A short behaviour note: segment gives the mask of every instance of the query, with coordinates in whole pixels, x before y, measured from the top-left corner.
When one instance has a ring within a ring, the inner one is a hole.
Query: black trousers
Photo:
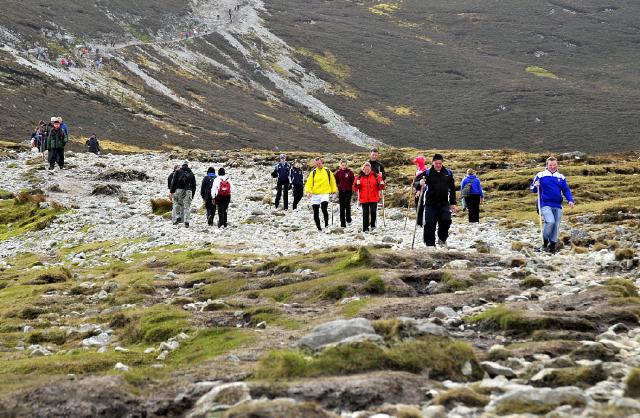
[[[363,232],[369,231],[369,228],[374,229],[376,226],[377,210],[378,202],[372,202],[370,203],[363,203],[361,204],[363,215]]]
[[[469,195],[465,200],[468,210],[468,219],[470,223],[475,223],[479,222],[480,204],[480,199],[481,201],[480,195]]]
[[[48,151],[48,156],[49,168],[53,169],[52,168],[55,166],[56,162],[60,168],[63,168],[64,164],[64,148],[55,148],[57,149],[52,149]]]
[[[232,196],[222,196],[216,198],[216,205],[218,208],[218,227],[227,226],[227,212],[231,197]]]
[[[293,207],[294,211],[296,209],[298,204],[302,198],[304,194],[304,185],[298,185],[294,184],[293,187],[293,198],[294,198],[293,203]]]
[[[352,223],[351,212],[351,200],[353,192],[350,190],[347,191],[339,191],[339,201],[340,217],[341,227],[346,227],[346,223]]]
[[[279,204],[281,196],[282,196],[284,205],[284,209],[287,210],[288,208],[288,192],[289,182],[287,181],[283,181],[277,180],[276,190],[275,207],[277,208]]]
[[[435,241],[436,225],[437,227],[438,238],[445,243],[449,235],[449,229],[452,223],[451,212],[451,208],[449,204],[444,205],[428,206],[424,206],[424,221],[423,236],[426,246],[435,246]]]
[[[423,226],[424,210],[424,202],[420,202],[420,206],[418,208],[419,198],[415,198],[415,202],[417,214],[416,222],[418,226]]]
[[[207,221],[208,225],[213,225],[214,217],[215,219],[216,210],[217,206],[211,203],[208,203],[205,205],[207,217]]]
[[[314,216],[314,220],[318,229],[318,230],[322,230],[320,220],[319,214],[320,208],[322,209],[324,220],[324,224],[325,228],[328,227],[329,218],[328,209],[328,202],[321,202],[321,204],[319,205],[312,205]]]

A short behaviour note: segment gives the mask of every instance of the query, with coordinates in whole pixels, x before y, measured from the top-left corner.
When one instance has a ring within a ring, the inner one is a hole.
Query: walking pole
[[[382,190],[382,210],[383,226],[386,227],[385,210],[385,205],[384,190]]]
[[[416,209],[416,222],[415,222],[413,235],[411,248],[413,251],[414,247],[415,241],[415,236],[417,229],[418,224],[417,219],[417,218],[419,214],[419,209],[421,205],[423,194],[424,186],[420,191],[420,195],[418,203]]]
[[[330,199],[331,205],[331,223],[332,227],[334,223],[334,214],[335,206],[333,200]]]
[[[543,220],[541,202],[540,184],[538,184],[537,189],[537,200],[539,219],[539,225],[542,241],[543,239],[543,246],[544,244],[544,231]]]
[[[414,198],[414,191],[413,182],[415,179],[415,177],[412,177],[412,181],[410,187],[409,197],[407,205],[407,211],[405,216],[405,220],[403,230],[406,230],[408,219],[408,218],[410,211],[410,206],[411,202]]]

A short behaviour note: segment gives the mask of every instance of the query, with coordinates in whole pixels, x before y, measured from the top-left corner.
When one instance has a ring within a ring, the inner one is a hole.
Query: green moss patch
[[[61,214],[66,210],[59,205],[52,203],[50,207],[41,209],[36,201],[32,198],[24,198],[19,200],[17,196],[14,200],[0,200],[0,240],[5,240],[9,238],[23,234],[27,232],[40,230],[44,229],[48,226]]]
[[[445,379],[464,380],[481,378],[482,374],[471,347],[466,343],[438,337],[426,337],[420,339],[405,341],[386,350],[368,341],[328,348],[316,355],[312,356],[298,350],[284,350],[268,352],[261,359],[255,376],[260,379],[280,379],[353,374],[375,370],[398,370],[416,373],[427,372],[433,379]],[[467,361],[472,365],[472,376],[466,376],[461,372]]]

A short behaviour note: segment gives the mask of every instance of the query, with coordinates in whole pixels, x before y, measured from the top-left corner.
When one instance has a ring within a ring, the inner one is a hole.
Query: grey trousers
[[[190,216],[191,212],[190,209],[192,198],[192,194],[191,190],[177,189],[173,197],[173,204],[172,219],[174,224],[178,218],[181,218],[182,222],[188,223],[190,220]]]

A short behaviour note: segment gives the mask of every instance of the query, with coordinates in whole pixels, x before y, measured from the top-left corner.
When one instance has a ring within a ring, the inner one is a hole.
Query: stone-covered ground
[[[14,147],[1,150],[0,172],[3,182],[0,204],[0,360],[0,415],[7,416],[371,417],[503,416],[525,414],[558,416],[625,417],[640,413],[640,342],[638,280],[638,212],[636,178],[640,168],[636,155],[602,156],[570,155],[560,164],[579,201],[575,212],[566,211],[562,231],[563,249],[555,256],[538,251],[539,234],[528,181],[539,169],[544,156],[505,151],[451,151],[445,154],[459,181],[465,167],[477,167],[488,194],[481,225],[469,225],[463,216],[455,217],[449,248],[427,253],[418,235],[415,250],[411,250],[413,221],[405,222],[411,150],[385,150],[382,159],[389,171],[385,221],[374,234],[360,233],[360,213],[354,204],[354,223],[344,231],[334,223],[327,234],[316,232],[306,200],[297,212],[274,210],[268,205],[273,195],[270,167],[274,155],[256,151],[217,153],[177,151],[173,154],[92,155],[67,153],[67,170],[46,171],[40,157]],[[172,226],[159,199],[152,210],[151,200],[166,198],[166,178],[174,165],[188,159],[199,180],[209,166],[225,166],[237,189],[230,210],[229,229],[208,228],[196,197],[191,227]],[[328,155],[326,164],[332,168],[342,155]],[[347,155],[351,161],[361,161],[364,155]]]

